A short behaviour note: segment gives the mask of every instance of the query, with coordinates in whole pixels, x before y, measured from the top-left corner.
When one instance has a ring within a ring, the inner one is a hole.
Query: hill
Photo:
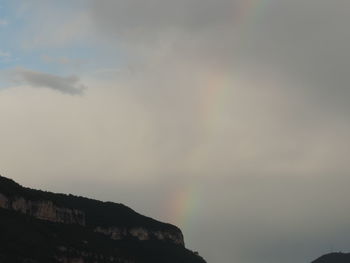
[[[180,229],[170,224],[160,222],[149,217],[143,216],[125,205],[109,202],[103,202],[73,195],[57,194],[23,187],[10,179],[0,176],[0,262],[13,263],[45,263],[49,262],[76,263],[102,263],[108,262],[131,263],[155,263],[159,262],[180,263],[206,263],[203,259],[196,253],[185,248],[183,236]]]
[[[312,262],[313,263],[349,263],[350,261],[350,253],[342,253],[338,252],[340,253],[331,253],[323,256]]]

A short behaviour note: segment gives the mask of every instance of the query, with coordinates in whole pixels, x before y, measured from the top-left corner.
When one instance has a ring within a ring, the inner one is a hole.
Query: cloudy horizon
[[[339,0],[268,0],[77,0],[71,1],[5,0],[0,2],[0,174],[32,188],[75,194],[125,204],[145,215],[175,224],[183,230],[187,247],[197,251],[209,262],[266,263],[286,263],[309,262],[330,251],[350,251],[348,202],[350,194],[347,188],[350,182],[348,157],[350,146],[349,94],[350,38],[348,28],[350,21],[350,2]]]

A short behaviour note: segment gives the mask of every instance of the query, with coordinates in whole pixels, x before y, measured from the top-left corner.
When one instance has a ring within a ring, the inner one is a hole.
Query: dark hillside
[[[94,226],[109,226],[113,225],[133,226],[143,226],[152,229],[159,229],[176,231],[180,231],[178,228],[170,224],[162,223],[151,218],[141,215],[130,208],[122,204],[109,202],[103,202],[87,198],[70,195],[52,193],[23,187],[10,179],[0,176],[0,193],[2,193],[9,197],[22,197],[27,200],[37,201],[42,200],[49,200],[59,207],[71,208],[81,210],[86,213],[87,225]]]
[[[350,263],[350,253],[342,253],[338,252],[340,253],[331,253],[323,256],[312,262],[313,263]]]
[[[71,195],[58,194],[25,188],[7,178],[0,177],[0,262],[9,263],[105,263],[205,263],[203,259],[195,253],[185,248],[181,231],[175,226],[158,221],[141,215],[124,205],[108,202],[104,202]],[[77,215],[85,220],[74,221]]]

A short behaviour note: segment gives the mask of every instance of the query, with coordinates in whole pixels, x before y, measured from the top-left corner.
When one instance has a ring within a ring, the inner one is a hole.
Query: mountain
[[[340,253],[331,253],[323,256],[312,262],[313,263],[349,263],[350,261],[350,253],[342,253],[338,252]]]
[[[180,229],[170,224],[160,222],[149,217],[141,215],[125,205],[109,202],[104,202],[71,195],[57,194],[23,187],[10,179],[0,176],[0,262],[13,263],[134,263],[206,263],[197,253],[185,248],[183,235]]]

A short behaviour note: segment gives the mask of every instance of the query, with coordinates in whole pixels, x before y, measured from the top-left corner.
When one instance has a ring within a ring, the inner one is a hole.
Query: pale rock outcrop
[[[120,240],[127,237],[133,237],[138,239],[142,241],[146,240],[155,239],[163,241],[170,241],[175,244],[179,245],[184,246],[184,240],[181,232],[176,233],[174,232],[156,230],[158,231],[149,230],[141,227],[126,228],[110,227],[106,228],[102,227],[95,228],[95,232],[101,233],[108,236],[112,239],[116,240]]]
[[[45,220],[57,223],[85,225],[85,213],[76,209],[65,208],[56,206],[52,201],[43,200],[41,201],[37,201],[27,200],[21,197],[8,198],[4,195],[0,193],[0,207],[3,208],[12,210],[26,214],[42,220]]]

